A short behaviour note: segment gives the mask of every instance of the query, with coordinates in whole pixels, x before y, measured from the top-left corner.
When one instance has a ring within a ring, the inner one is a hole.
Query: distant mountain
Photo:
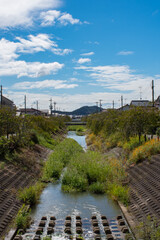
[[[71,112],[59,111],[51,111],[54,113],[69,115],[74,115],[78,116],[79,115],[83,115],[83,116],[95,113],[100,112],[100,108],[96,106],[84,106]]]

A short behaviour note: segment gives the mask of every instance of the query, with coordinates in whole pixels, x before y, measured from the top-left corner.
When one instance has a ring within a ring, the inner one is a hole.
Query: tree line
[[[155,108],[133,107],[132,108],[126,111],[119,111],[115,109],[111,109],[101,113],[92,115],[87,118],[87,125],[90,130],[96,135],[102,135],[105,137],[107,137],[112,134],[116,132],[122,133],[121,134],[122,138],[126,140],[133,136],[138,136],[139,138],[139,142],[141,141],[141,137],[142,135],[146,136],[146,134],[152,134],[150,135],[156,134],[156,132],[160,124],[160,112],[159,110]]]

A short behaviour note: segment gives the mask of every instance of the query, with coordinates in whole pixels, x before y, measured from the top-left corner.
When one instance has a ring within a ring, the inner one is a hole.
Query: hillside
[[[95,113],[100,112],[100,108],[96,106],[84,106],[80,108],[70,112],[60,111],[51,111],[54,113],[69,115],[87,115]]]

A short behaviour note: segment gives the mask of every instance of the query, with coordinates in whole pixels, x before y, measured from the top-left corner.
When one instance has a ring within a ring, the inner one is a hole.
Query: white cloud
[[[86,42],[86,43],[94,45],[98,45],[101,44],[97,41],[90,41]]]
[[[13,42],[11,42],[7,40],[4,38],[3,37],[0,41],[0,61],[4,62],[12,60],[18,58],[19,55],[15,52],[17,52],[17,44],[16,44]]]
[[[116,54],[121,55],[127,56],[125,55],[131,55],[135,53],[132,51],[121,51]]]
[[[47,34],[39,34],[35,36],[34,35],[30,35],[29,34],[28,39],[25,39],[20,37],[16,37],[16,40],[18,41],[9,41],[4,38],[3,37],[0,41],[0,60],[8,61],[11,60],[18,58],[20,52],[21,53],[34,53],[43,51],[48,50],[52,51],[54,54],[59,55],[66,55],[72,52],[74,50],[68,49],[60,49],[55,41],[51,40],[50,36]]]
[[[96,54],[93,52],[87,52],[89,53],[84,53],[80,55],[82,56],[90,56]]]
[[[57,48],[58,46],[55,42],[50,39],[49,35],[45,34],[39,34],[35,36],[34,35],[30,35],[28,36],[28,40],[23,38],[17,37],[15,38],[20,42],[15,42],[15,43],[17,46],[17,50],[20,52],[33,53],[47,50],[53,48]]]
[[[148,90],[149,91],[151,96],[151,90],[150,86],[152,79],[159,81],[158,76],[147,76],[142,74],[138,74],[128,66],[126,65],[112,65],[114,66],[106,65],[108,66],[103,66],[89,67],[85,66],[75,67],[75,69],[83,70],[89,72],[89,73],[88,77],[94,79],[95,79],[96,82],[91,83],[92,85],[102,87],[107,89],[109,93],[112,89],[112,92],[117,92],[117,91],[125,93],[130,92],[132,98],[136,93],[139,100],[139,87],[142,86],[148,86],[145,91],[144,95],[148,94]]]
[[[51,74],[55,74],[56,72],[64,67],[64,64],[61,64],[57,62],[47,63],[34,62],[16,61],[12,61],[8,62],[0,62],[0,76],[9,76],[16,75],[19,77],[25,76],[34,78],[37,77],[38,77]]]
[[[52,50],[51,50],[55,55],[59,55],[62,56],[67,55],[73,52],[73,50],[69,49],[64,49],[56,48],[52,48]]]
[[[74,18],[73,17],[71,14],[65,12],[61,12],[56,10],[48,10],[50,11],[42,12],[40,16],[40,17],[42,20],[42,21],[41,25],[43,26],[47,26],[56,25],[54,24],[58,23],[64,26],[65,26],[69,24],[73,25],[78,24],[82,24],[82,23],[86,24],[90,24],[86,21],[82,22],[78,19]]]
[[[44,81],[28,82],[20,82],[16,83],[11,87],[14,89],[22,90],[29,89],[42,89],[46,88],[63,89],[69,89],[74,88],[78,86],[77,84],[68,84],[67,81],[61,80],[42,80]]]
[[[13,0],[0,0],[0,28],[13,27],[20,26],[24,26],[26,27],[32,25],[34,20],[34,16],[40,12],[38,11],[40,11],[51,8],[56,8],[60,6],[62,2],[61,0]]]
[[[46,12],[42,12],[40,16],[42,20],[42,24],[40,25],[45,26],[54,25],[59,17],[60,17],[61,13],[60,11],[54,10],[50,10]]]
[[[63,13],[61,17],[58,19],[62,25],[68,25],[69,23],[73,25],[76,24],[80,24],[81,23],[79,19],[74,19],[71,14],[67,13]]]
[[[73,77],[69,79],[71,80],[69,81],[76,82],[79,80],[77,78]]]
[[[57,43],[56,42],[51,40],[49,35],[45,34],[39,34],[35,36],[34,35],[30,35],[29,34],[28,39],[25,39],[20,37],[16,37],[16,41],[9,41],[4,38],[3,37],[0,41],[0,76],[3,76],[16,75],[19,77],[24,76],[33,77],[37,77],[50,74],[55,73],[62,68],[63,68],[64,64],[61,64],[57,62],[46,63],[34,62],[18,61],[17,58],[23,53],[35,53],[43,51],[49,50],[55,54],[58,55],[65,55],[70,53],[73,51],[70,49],[61,49],[59,48]]]
[[[77,63],[82,64],[91,62],[91,59],[89,58],[80,58],[77,62]]]

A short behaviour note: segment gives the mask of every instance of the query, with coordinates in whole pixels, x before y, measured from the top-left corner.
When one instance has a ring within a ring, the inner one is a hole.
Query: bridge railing
[[[78,122],[74,121],[76,122],[72,121],[74,122],[66,122],[64,123],[68,126],[69,125],[86,125],[88,123],[84,122]]]

